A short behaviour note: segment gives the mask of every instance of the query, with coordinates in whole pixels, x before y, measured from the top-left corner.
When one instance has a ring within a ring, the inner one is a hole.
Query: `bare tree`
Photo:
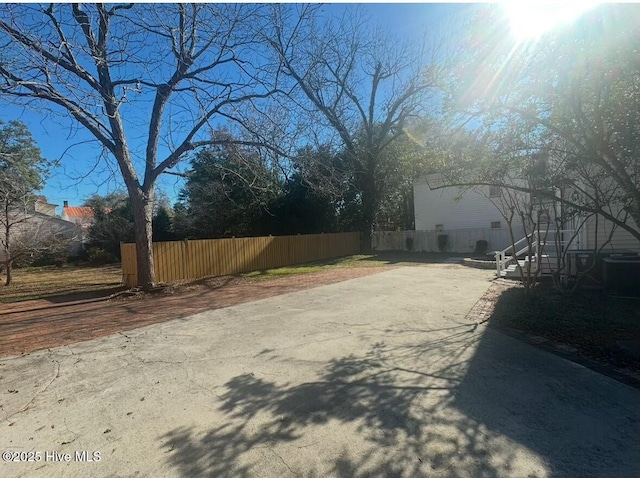
[[[315,6],[278,6],[273,9],[272,28],[265,33],[265,38],[283,65],[283,72],[293,83],[291,95],[297,106],[297,114],[306,114],[323,130],[317,135],[325,141],[335,134],[354,168],[354,183],[359,193],[362,212],[361,228],[365,250],[371,248],[371,234],[385,178],[380,166],[382,155],[396,140],[405,134],[404,129],[412,119],[421,116],[429,105],[426,96],[435,84],[433,71],[427,68],[428,54],[417,42],[402,44],[399,39],[386,34],[366,21],[357,9],[350,10],[343,18],[335,20],[324,17]]]
[[[0,227],[2,228],[0,242],[2,257],[0,262],[5,270],[6,274],[5,286],[10,286],[12,279],[12,271],[13,263],[23,254],[15,251],[13,247],[14,243],[15,229],[28,220],[29,204],[33,202],[33,198],[32,189],[25,187],[24,181],[20,181],[16,175],[9,171],[0,171]]]
[[[553,207],[553,203],[509,188],[500,188],[498,196],[485,195],[482,190],[477,190],[482,194],[495,206],[505,221],[509,232],[510,246],[507,251],[511,253],[507,262],[514,262],[524,288],[526,297],[528,296],[540,277],[545,263],[549,258],[545,259],[545,250],[553,218],[557,214]],[[518,259],[520,251],[524,251],[526,259],[522,265]],[[521,231],[524,235],[523,239],[515,234]],[[495,260],[502,260],[498,256]]]
[[[495,259],[502,261],[501,267],[506,267],[514,262],[527,296],[535,285],[545,269],[551,276],[556,290],[563,290],[566,283],[562,280],[570,277],[575,280],[572,290],[576,289],[580,282],[594,271],[598,262],[594,261],[585,269],[576,271],[575,277],[567,269],[567,254],[573,249],[587,249],[579,241],[589,222],[596,232],[599,228],[601,214],[568,207],[563,197],[566,191],[559,189],[542,189],[533,178],[524,179],[511,177],[507,174],[503,179],[505,186],[501,187],[491,183],[488,195],[485,187],[467,184],[464,189],[471,189],[482,195],[494,205],[507,224],[510,243],[503,258],[499,256]],[[616,218],[616,222],[611,222],[609,230],[603,229],[603,243],[598,242],[600,234],[593,234],[592,248],[597,258],[611,242],[617,227],[617,222],[626,223],[626,213],[613,203],[600,206],[610,217]],[[525,257],[524,263],[518,260],[519,255]],[[600,190],[607,190],[601,185]]]
[[[14,264],[27,258],[39,257],[44,254],[57,255],[62,258],[66,258],[69,254],[74,241],[80,243],[80,229],[72,224],[67,225],[60,219],[47,217],[43,214],[38,214],[36,210],[36,200],[33,184],[16,174],[16,168],[9,171],[0,168],[0,269],[4,269],[6,277],[4,286],[10,286],[12,282],[12,271]]]
[[[6,286],[10,285],[13,262],[23,254],[23,248],[17,246],[23,242],[19,237],[24,230],[24,226],[29,220],[29,211],[34,208],[36,198],[34,192],[42,188],[50,163],[42,157],[28,129],[22,122],[12,121],[6,124],[0,120],[0,265],[6,269]]]
[[[2,61],[0,65],[0,93],[23,104],[43,108],[50,112],[64,112],[89,131],[117,163],[134,210],[139,285],[148,288],[155,284],[154,263],[152,245],[152,219],[155,185],[159,174],[176,166],[187,152],[214,142],[208,134],[219,121],[243,122],[241,112],[248,110],[247,105],[270,97],[277,91],[278,65],[268,62],[255,33],[264,27],[266,6],[245,4],[182,4],[52,5],[4,5],[0,14],[0,41],[2,45]],[[261,110],[254,105],[250,110],[258,116]]]
[[[507,35],[487,33],[487,24],[492,23],[494,32],[502,31],[499,21],[489,13],[481,17],[467,38],[453,73],[450,108],[460,126],[476,139],[480,147],[467,152],[467,158],[448,158],[443,167],[450,172],[449,184],[490,184],[538,195],[557,188],[565,192],[557,199],[566,206],[587,214],[598,214],[640,240],[640,157],[637,153],[640,143],[640,97],[637,79],[640,69],[637,52],[639,9],[629,5],[603,5],[585,14],[572,25],[565,25],[533,43],[518,43]],[[529,173],[533,156],[545,157],[544,181],[522,187],[509,180],[506,172],[524,177]],[[609,25],[615,25],[616,35],[607,35]]]
[[[56,218],[49,218],[37,215],[33,210],[33,201],[29,199],[27,208],[16,204],[17,208],[8,214],[4,209],[0,215],[0,226],[4,230],[0,242],[0,258],[0,270],[4,269],[5,275],[5,286],[11,286],[13,278],[12,274],[14,265],[18,263],[29,264],[47,257],[54,263],[59,266],[63,264],[74,248],[74,244],[80,244],[82,235],[80,227],[74,224],[65,224],[63,220]]]

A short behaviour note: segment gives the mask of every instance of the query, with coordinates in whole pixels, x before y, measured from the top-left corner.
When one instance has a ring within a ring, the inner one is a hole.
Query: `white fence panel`
[[[438,235],[448,235],[448,252],[469,253],[474,252],[477,240],[484,240],[488,242],[488,252],[503,250],[511,244],[508,228],[493,229],[489,228],[465,228],[463,229],[443,230],[442,232],[430,231],[377,231],[373,233],[373,249],[377,251],[405,251],[438,252]],[[523,231],[519,228],[514,231],[515,241],[523,237]]]

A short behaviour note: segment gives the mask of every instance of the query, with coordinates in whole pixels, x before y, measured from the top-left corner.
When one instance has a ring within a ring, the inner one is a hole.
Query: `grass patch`
[[[526,297],[523,288],[519,286],[508,288],[498,298],[491,321],[493,325],[508,327],[547,338],[553,342],[572,346],[585,356],[620,367],[628,367],[640,371],[640,301],[610,298],[596,291],[578,291],[572,294],[556,292],[550,284],[540,284],[532,293],[530,297]]]
[[[442,263],[452,257],[458,257],[457,255],[451,254],[412,252],[383,252],[375,254],[363,254],[302,264],[252,272],[241,274],[241,277],[256,279],[270,279],[298,274],[304,274],[324,271],[336,268],[355,267],[379,267],[391,265],[397,265],[406,266],[430,263]]]
[[[0,284],[0,303],[7,303],[33,299],[48,298],[73,294],[97,294],[101,292],[108,293],[117,289],[121,286],[122,276],[120,265],[110,265],[97,267],[93,266],[76,266],[68,264],[61,268],[55,266],[14,269],[12,283],[8,288]]]
[[[241,277],[256,279],[271,279],[299,274],[305,274],[319,272],[337,268],[354,267],[379,267],[388,264],[383,261],[375,260],[375,256],[371,255],[354,255],[341,258],[325,260],[302,264],[252,272],[241,274]]]
[[[0,304],[34,299],[51,298],[70,295],[78,296],[111,292],[120,288],[122,278],[120,265],[111,265],[98,267],[66,265],[61,268],[52,266],[46,267],[15,269],[11,287],[0,286]],[[336,268],[361,267],[379,267],[391,265],[401,265],[406,266],[430,263],[441,263],[457,255],[442,253],[403,252],[383,252],[375,254],[363,254],[303,264],[241,274],[238,277],[254,280],[266,280],[300,274],[305,274],[330,270]],[[180,281],[181,286],[199,281]]]
[[[458,259],[461,263],[465,255],[460,253],[436,252],[420,252],[398,251],[383,251],[371,256],[367,259],[362,259],[372,261],[388,265],[396,265],[407,266],[419,264],[432,264],[445,263],[451,259]]]

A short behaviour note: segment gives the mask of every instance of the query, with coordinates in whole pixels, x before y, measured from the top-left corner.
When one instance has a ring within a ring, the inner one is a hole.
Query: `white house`
[[[379,250],[409,250],[433,252],[438,251],[438,236],[447,235],[447,249],[452,252],[469,253],[474,252],[478,240],[486,241],[488,252],[503,250],[511,246],[512,240],[508,225],[500,212],[501,196],[499,188],[484,186],[468,189],[453,187],[440,187],[442,183],[439,175],[433,174],[422,177],[414,182],[415,231],[406,231],[400,234],[391,232],[377,232],[374,236],[374,249]],[[571,249],[589,249],[600,248],[607,240],[613,226],[611,222],[599,217],[596,224],[596,219],[592,216],[573,240]],[[640,242],[628,232],[618,227],[614,231],[610,241],[603,250],[607,252],[628,251],[640,252]],[[518,241],[525,236],[523,228],[515,219],[513,225],[513,240]],[[575,224],[568,223],[563,226],[567,230],[576,229]]]
[[[511,244],[511,240],[508,226],[493,201],[498,201],[500,197],[500,191],[488,186],[479,187],[474,190],[465,190],[453,187],[438,189],[439,179],[438,175],[429,175],[414,181],[414,197],[415,231],[432,231],[437,234],[445,234],[449,236],[449,250],[457,252],[473,252],[476,246],[476,241],[481,240],[487,241],[489,251],[502,250]],[[514,225],[514,235],[519,239],[524,234],[521,226]]]
[[[68,201],[63,201],[63,207],[61,217],[63,220],[71,222],[78,225],[82,230],[82,243],[87,243],[88,241],[89,230],[91,226],[95,221],[95,217],[93,209],[91,207],[83,206],[69,206]]]
[[[415,231],[406,231],[399,235],[393,232],[375,232],[374,237],[374,250],[410,250],[432,252],[438,252],[442,246],[438,244],[438,236],[446,235],[446,250],[452,252],[471,253],[476,250],[478,241],[486,241],[487,252],[505,249],[512,243],[508,226],[493,202],[500,197],[499,191],[486,187],[466,191],[453,187],[437,189],[440,179],[439,175],[428,175],[416,180],[413,186],[415,222]],[[518,239],[523,236],[523,228],[514,224],[514,233]]]
[[[612,234],[613,223],[600,217],[597,222],[596,228],[596,217],[592,217],[586,220],[584,238],[584,249],[591,249],[600,248],[608,239],[611,235],[611,241],[604,246],[604,250],[613,251],[631,251],[640,253],[640,242],[629,232],[619,227],[615,228]],[[635,223],[629,218],[626,223],[635,228]]]
[[[428,175],[414,182],[415,229],[431,231],[459,231],[465,229],[473,229],[480,239],[486,237],[487,229],[495,232],[508,229],[499,209],[501,202],[499,187],[482,186],[469,190],[456,187],[437,188],[441,184],[437,175]],[[592,217],[587,220],[582,234],[576,240],[581,249],[592,249],[605,243],[614,225],[600,216],[599,218]],[[640,252],[640,242],[624,229],[616,227],[609,243],[605,246],[605,250],[630,250]],[[501,234],[495,234],[496,243],[490,244],[489,249],[498,250],[508,246],[510,239],[505,243]],[[521,226],[515,226],[514,231],[514,239],[519,240],[524,234]],[[567,229],[575,229],[574,223],[568,223],[563,226]]]
[[[85,228],[90,227],[95,221],[93,209],[91,207],[83,206],[69,206],[68,201],[64,200],[61,216],[62,219],[79,225]]]
[[[55,238],[66,239],[70,245],[69,255],[73,255],[78,253],[82,245],[82,230],[80,226],[57,216],[56,211],[57,205],[48,203],[44,196],[38,196],[32,206],[26,212],[16,213],[25,217],[17,217],[18,221],[11,227],[11,236],[14,247],[22,246],[31,249],[41,249],[47,247],[47,243]],[[5,253],[0,249],[0,261],[5,260]]]

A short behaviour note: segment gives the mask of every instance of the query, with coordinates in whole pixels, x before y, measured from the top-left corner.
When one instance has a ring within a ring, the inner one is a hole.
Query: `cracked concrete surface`
[[[398,268],[380,274],[195,315],[80,344],[0,360],[0,451],[43,453],[39,462],[0,464],[0,477],[84,477],[89,476],[370,477],[637,477],[640,471],[638,391],[465,319],[466,314],[489,286],[490,272],[450,265]],[[75,451],[100,452],[100,462],[75,462]],[[71,462],[45,461],[44,452],[70,453]]]

